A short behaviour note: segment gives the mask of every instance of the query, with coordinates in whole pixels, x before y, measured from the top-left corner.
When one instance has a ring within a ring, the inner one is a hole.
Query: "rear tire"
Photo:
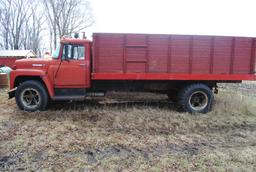
[[[26,81],[19,85],[15,93],[15,99],[19,109],[31,112],[44,110],[46,107],[48,103],[48,94],[44,86],[38,81],[34,81],[30,80],[32,81]]]
[[[210,111],[212,107],[214,97],[212,91],[207,85],[198,83],[200,84],[193,84],[186,87],[181,90],[180,90],[178,98],[179,98],[179,104],[182,109],[187,112],[192,113],[206,113]]]

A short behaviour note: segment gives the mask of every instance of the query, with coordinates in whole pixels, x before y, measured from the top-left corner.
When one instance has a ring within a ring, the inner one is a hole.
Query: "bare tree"
[[[90,26],[94,23],[89,2],[85,0],[0,0],[0,48],[9,49],[31,49],[37,52],[41,52],[39,51],[41,44],[42,36],[44,28],[48,26],[50,39],[50,44],[51,50],[56,48],[57,42],[63,35],[67,35],[71,36],[72,33],[79,32]],[[44,8],[40,8],[42,4]],[[44,13],[41,11],[44,10]]]
[[[43,0],[43,3],[46,10],[49,26],[50,32],[52,36],[54,49],[56,48],[57,42],[58,39],[65,35],[70,35],[73,33],[78,32],[92,25],[94,22],[91,11],[90,5],[88,1],[76,0]]]
[[[8,1],[0,0],[0,12],[1,10],[0,17],[0,21],[1,35],[3,42],[2,44],[5,49],[8,50],[10,47],[10,30],[11,32],[10,27],[11,14],[10,12],[11,6],[12,4],[10,0]]]
[[[38,12],[39,1],[25,0],[0,0],[0,36],[2,40],[1,43],[4,49],[31,49],[37,52],[40,46],[42,27],[44,21],[42,13]]]
[[[22,41],[21,40],[22,30],[25,24],[26,20],[30,17],[31,13],[29,11],[31,4],[29,0],[14,0],[16,1],[10,0],[1,0],[1,9],[2,13],[1,15],[1,19],[2,37],[3,35],[5,49],[18,49],[21,45]]]
[[[14,49],[19,49],[22,43],[22,30],[25,25],[27,19],[28,20],[31,16],[32,14],[30,9],[31,7],[31,1],[29,0],[19,0],[13,1],[9,0],[12,4],[10,12],[11,14],[10,26],[11,32],[11,48]]]
[[[45,29],[42,27],[45,21],[45,18],[43,14],[39,12],[38,11],[37,7],[39,6],[35,4],[31,10],[31,17],[28,19],[26,21],[25,28],[24,26],[22,37],[22,44],[25,50],[26,49],[32,49],[36,54],[40,53],[40,45],[42,38],[42,31]]]

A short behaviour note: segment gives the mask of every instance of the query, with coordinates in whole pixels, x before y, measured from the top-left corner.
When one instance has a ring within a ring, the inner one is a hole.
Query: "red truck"
[[[102,96],[108,91],[143,91],[167,94],[170,99],[175,102],[186,111],[192,113],[207,113],[211,108],[214,96],[212,94],[217,92],[217,83],[228,82],[240,82],[243,80],[256,80],[255,49],[255,38],[245,37],[210,36],[188,35],[139,34],[93,33],[93,41],[84,39],[64,38],[60,41],[60,45],[52,59],[25,59],[16,61],[13,70],[10,75],[10,85],[9,98],[15,97],[18,107],[23,110],[30,111],[45,110],[49,101],[66,100],[83,100],[89,96]]]

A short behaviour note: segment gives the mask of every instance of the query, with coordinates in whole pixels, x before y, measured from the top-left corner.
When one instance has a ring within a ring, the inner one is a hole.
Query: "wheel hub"
[[[33,108],[37,107],[39,105],[40,101],[40,96],[39,92],[36,89],[32,88],[27,88],[23,90],[21,94],[21,101],[25,107],[30,109]]]
[[[189,104],[192,109],[196,111],[199,111],[204,109],[208,104],[208,97],[206,93],[202,91],[197,91],[193,93],[192,93],[190,97],[189,98]]]

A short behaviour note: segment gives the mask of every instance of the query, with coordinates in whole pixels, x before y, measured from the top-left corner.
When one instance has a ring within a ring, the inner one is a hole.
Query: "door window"
[[[85,58],[85,49],[83,45],[79,45],[65,44],[63,49],[62,58],[62,59],[77,60],[84,60]]]

